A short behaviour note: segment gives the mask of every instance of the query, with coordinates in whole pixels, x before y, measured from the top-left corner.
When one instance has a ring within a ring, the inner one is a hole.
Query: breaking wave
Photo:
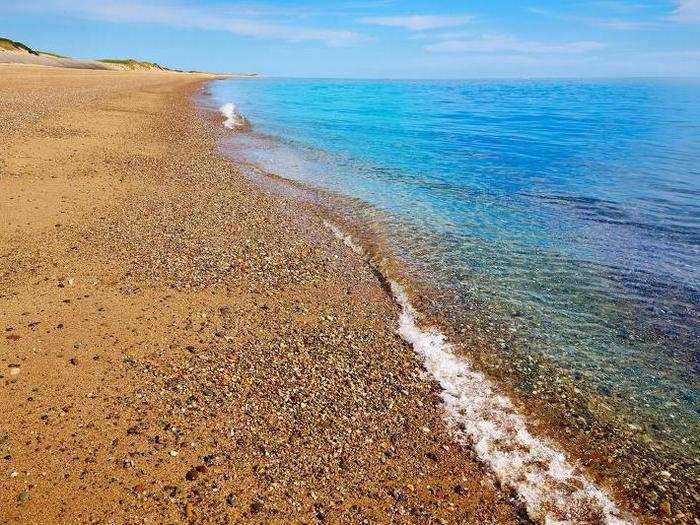
[[[237,111],[235,105],[229,102],[220,107],[219,111],[226,119],[223,123],[224,126],[229,129],[246,129],[250,127],[250,125],[247,119]]]
[[[509,400],[480,372],[473,370],[471,363],[464,357],[456,355],[452,346],[441,332],[434,328],[420,328],[418,321],[419,315],[412,305],[403,287],[393,280],[388,280],[394,299],[401,309],[397,331],[421,358],[426,369],[440,385],[442,401],[445,409],[445,421],[454,439],[459,443],[472,448],[482,462],[494,472],[502,485],[516,491],[531,518],[553,525],[563,523],[602,523],[610,525],[619,525],[631,523],[622,513],[607,493],[592,483],[579,468],[567,461],[565,454],[554,445],[532,435],[528,430],[524,419]],[[324,224],[347,246],[360,255],[366,254],[361,245],[330,222]]]

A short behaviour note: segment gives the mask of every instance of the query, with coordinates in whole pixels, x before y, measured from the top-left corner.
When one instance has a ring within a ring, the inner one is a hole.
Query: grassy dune
[[[29,47],[24,44],[20,42],[14,41],[0,36],[0,49],[8,51],[23,52],[35,55],[39,55],[40,54]]]
[[[152,70],[167,71],[173,71],[154,62],[143,61],[129,58],[123,59],[118,59],[110,58],[93,61],[100,64],[104,64],[106,69],[115,69],[137,71],[148,71]],[[70,57],[49,51],[37,51],[22,43],[4,37],[0,37],[0,51],[14,53],[25,56],[30,55],[52,59],[75,60]],[[81,61],[85,63],[91,61]]]
[[[170,69],[153,62],[142,61],[134,59],[100,59],[97,61],[116,66],[120,68],[131,70],[159,70],[170,71]]]

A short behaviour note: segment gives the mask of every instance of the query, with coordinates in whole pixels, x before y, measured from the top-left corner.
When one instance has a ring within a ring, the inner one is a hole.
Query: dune
[[[117,59],[112,58],[95,60],[70,58],[53,52],[37,51],[22,43],[6,38],[0,37],[0,63],[38,65],[79,69],[143,71],[177,71],[153,62],[144,61],[131,58]]]
[[[0,36],[0,64],[22,64],[77,69],[109,70],[118,71],[143,71],[189,73],[204,73],[199,71],[169,68],[155,62],[130,58],[78,59],[47,51],[38,51],[20,42],[5,38]],[[219,73],[228,77],[234,76],[241,77],[257,77],[258,73],[250,72],[241,73]]]
[[[108,64],[93,60],[87,60],[75,59],[56,54],[56,53],[36,51],[23,43],[0,37],[0,64],[23,64],[82,69],[90,69],[107,70],[116,68]]]

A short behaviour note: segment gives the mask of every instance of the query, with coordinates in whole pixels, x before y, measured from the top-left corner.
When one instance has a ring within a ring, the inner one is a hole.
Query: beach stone
[[[250,506],[250,509],[252,514],[256,514],[260,512],[263,508],[263,503],[258,499],[254,499],[256,500],[253,500]]]
[[[31,497],[30,493],[27,491],[23,491],[19,493],[17,498],[19,502],[23,503],[28,501],[32,498]]]

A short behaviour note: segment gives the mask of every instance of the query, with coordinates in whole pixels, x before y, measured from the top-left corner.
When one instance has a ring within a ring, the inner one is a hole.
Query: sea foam
[[[248,122],[236,109],[235,105],[232,103],[227,103],[221,106],[219,110],[226,119],[223,124],[226,128],[231,129],[235,129],[244,128],[248,126]]]
[[[567,523],[601,523],[619,525],[631,523],[606,493],[591,482],[579,468],[568,462],[563,452],[542,438],[536,438],[528,431],[525,421],[512,404],[482,373],[475,371],[467,358],[455,354],[452,346],[441,332],[433,328],[420,328],[418,321],[419,315],[412,305],[403,287],[397,282],[389,280],[393,297],[401,309],[397,331],[421,358],[426,369],[440,385],[447,427],[457,442],[474,450],[481,461],[493,471],[502,485],[516,491],[531,518],[553,525]],[[327,220],[324,224],[347,246],[360,255],[365,255],[362,246]]]

